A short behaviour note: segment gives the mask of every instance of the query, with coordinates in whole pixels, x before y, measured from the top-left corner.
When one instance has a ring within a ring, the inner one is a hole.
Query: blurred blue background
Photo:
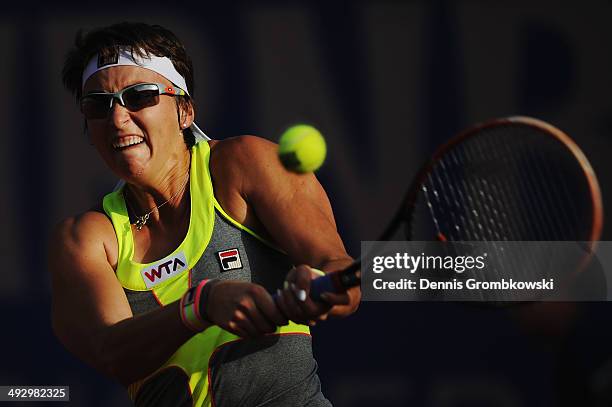
[[[494,1],[270,1],[221,2],[98,2],[87,5],[68,0],[49,3],[26,1],[5,5],[0,21],[0,45],[5,56],[0,66],[4,90],[0,105],[4,133],[0,157],[0,177],[3,190],[0,202],[0,258],[3,264],[0,301],[4,325],[0,355],[0,385],[70,385],[72,406],[129,406],[125,390],[67,353],[52,335],[49,319],[50,290],[45,255],[49,229],[64,217],[84,211],[98,202],[116,183],[83,134],[83,122],[73,98],[61,87],[60,70],[77,31],[121,21],[140,21],[165,25],[184,41],[195,65],[197,123],[214,139],[251,133],[275,140],[285,127],[298,122],[314,123],[327,136],[330,156],[318,176],[330,195],[341,233],[351,254],[358,257],[360,240],[374,240],[397,207],[406,184],[437,145],[468,125],[491,118],[520,114],[544,119],[569,133],[586,153],[598,175],[605,202],[611,202],[612,168],[612,104],[610,97],[612,62],[612,2]],[[552,305],[545,311],[528,307],[514,312],[433,303],[364,303],[358,313],[346,320],[327,322],[314,330],[314,343],[325,394],[338,406],[612,406],[611,316],[608,304]],[[610,240],[610,218],[605,223],[603,240]]]

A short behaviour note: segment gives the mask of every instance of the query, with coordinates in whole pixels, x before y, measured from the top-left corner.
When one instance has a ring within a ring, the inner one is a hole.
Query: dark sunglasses
[[[81,97],[80,102],[81,111],[86,119],[102,119],[107,118],[115,99],[130,111],[134,112],[150,106],[154,106],[158,104],[160,95],[180,96],[187,95],[185,91],[177,87],[168,86],[158,83],[142,83],[127,87],[120,91],[115,93],[95,92],[87,94]]]

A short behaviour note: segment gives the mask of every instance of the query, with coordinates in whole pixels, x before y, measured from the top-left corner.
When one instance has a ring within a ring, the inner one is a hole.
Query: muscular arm
[[[115,378],[125,385],[145,377],[157,369],[175,352],[177,348],[194,334],[181,323],[177,302],[134,318],[123,290],[116,278],[108,256],[108,247],[116,243],[112,226],[105,216],[96,212],[89,212],[79,217],[68,219],[60,224],[52,234],[49,260],[52,282],[53,299],[52,304],[52,322],[55,333],[66,348],[101,372]]]
[[[237,185],[236,191],[225,190],[225,196],[221,196],[233,214],[248,225],[263,228],[276,244],[286,252],[295,264],[307,264],[327,272],[340,270],[352,262],[345,249],[337,230],[330,202],[323,188],[313,174],[297,174],[287,171],[280,163],[277,157],[277,148],[275,144],[257,137],[247,136],[220,142],[213,157],[213,167],[227,178],[222,181]],[[331,311],[331,315],[342,316],[355,312],[360,300],[360,291],[358,286],[348,291],[349,303],[345,305],[335,305]]]

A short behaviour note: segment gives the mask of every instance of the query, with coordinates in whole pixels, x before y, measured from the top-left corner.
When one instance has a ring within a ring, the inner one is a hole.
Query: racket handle
[[[329,273],[323,276],[317,278],[311,281],[310,296],[314,301],[324,302],[320,295],[326,292],[339,293],[344,292],[351,287],[360,285],[361,281],[359,272],[361,265],[361,261],[357,260],[345,269],[340,271]],[[272,296],[275,302],[278,300],[278,294],[274,293]]]
[[[331,273],[317,278],[311,281],[310,293],[310,297],[315,301],[324,302],[320,295],[327,292],[337,293],[338,292],[343,292],[342,287],[337,285],[335,281],[336,279],[334,275],[339,273]],[[274,293],[272,296],[275,302],[278,300],[278,294]]]
[[[349,288],[360,284],[360,276],[358,272],[362,263],[358,260],[342,271],[334,272],[327,274],[312,281],[310,289],[310,297],[316,301],[323,301],[320,296],[323,292],[339,293],[344,292]]]
[[[320,296],[322,293],[329,292],[335,293],[338,292],[332,275],[331,273],[324,276],[315,279],[311,281],[310,293],[310,297],[315,301],[323,302]]]

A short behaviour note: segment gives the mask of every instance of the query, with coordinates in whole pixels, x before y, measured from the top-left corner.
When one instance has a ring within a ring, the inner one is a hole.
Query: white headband
[[[92,57],[83,72],[82,79],[82,88],[84,88],[86,82],[92,75],[101,70],[117,66],[136,66],[153,71],[161,75],[178,87],[185,91],[189,96],[189,93],[186,82],[183,76],[178,73],[170,59],[166,57],[159,57],[151,54],[149,57],[142,58],[137,55],[132,56],[131,52],[123,49],[117,54],[111,56],[111,58],[104,59],[101,55],[97,54]],[[194,123],[189,127],[194,135],[197,142],[211,139]]]
[[[104,58],[98,54],[93,56],[87,65],[83,72],[82,79],[82,85],[83,89],[88,78],[97,72],[104,69],[117,66],[136,66],[153,71],[163,76],[175,85],[182,89],[189,95],[189,93],[185,79],[178,72],[169,58],[156,56],[151,54],[147,57],[142,58],[137,55],[133,55],[127,50],[123,49],[117,54],[113,55],[109,58]]]

